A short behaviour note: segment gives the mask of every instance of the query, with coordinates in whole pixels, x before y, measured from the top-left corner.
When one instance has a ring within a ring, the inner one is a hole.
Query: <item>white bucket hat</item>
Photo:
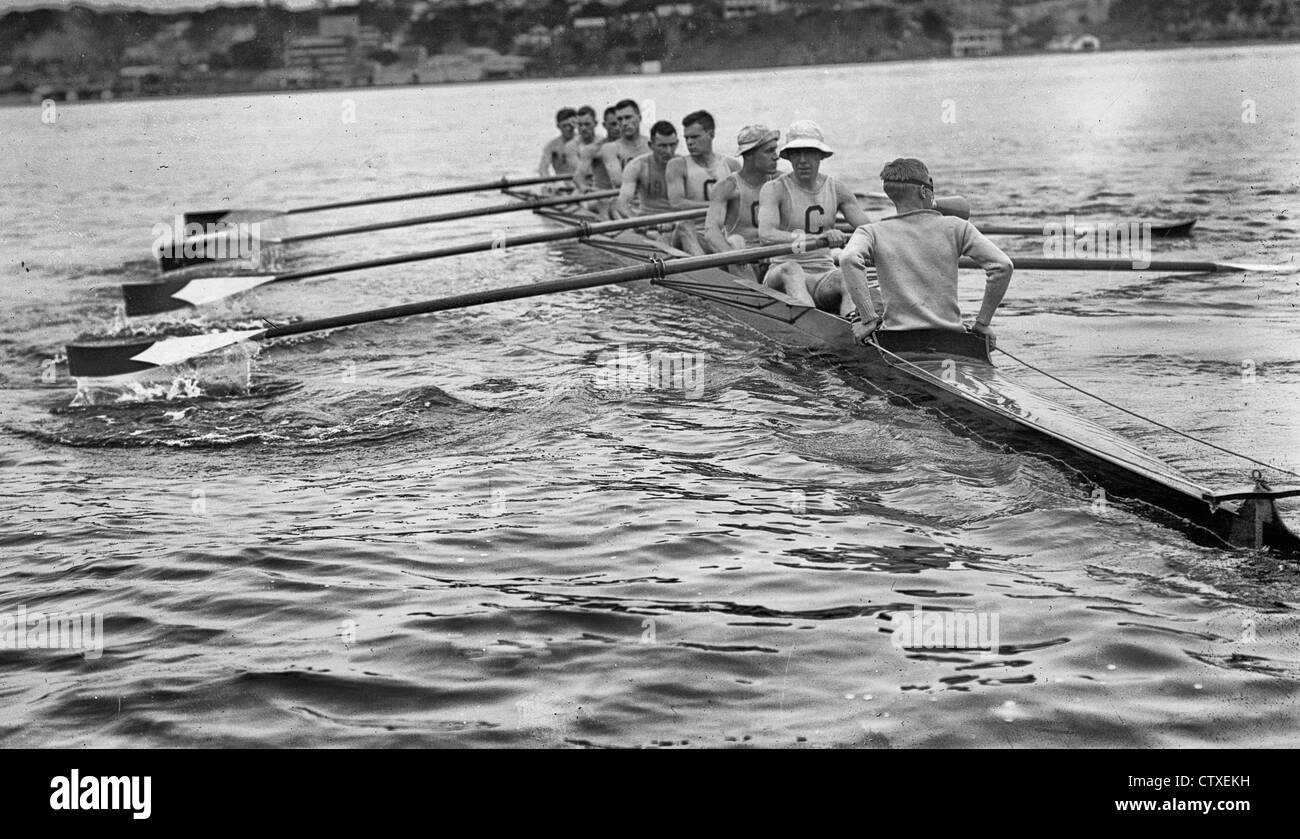
[[[818,125],[810,120],[798,120],[791,124],[786,133],[786,140],[779,153],[784,157],[787,151],[798,149],[809,148],[821,151],[826,156],[833,155],[833,150],[826,144],[824,134]]]

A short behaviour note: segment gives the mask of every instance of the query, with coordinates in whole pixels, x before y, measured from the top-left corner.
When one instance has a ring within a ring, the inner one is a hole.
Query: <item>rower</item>
[[[763,186],[759,196],[758,224],[760,240],[765,244],[799,242],[813,236],[823,236],[832,248],[843,246],[849,237],[835,228],[837,212],[841,212],[854,227],[867,224],[869,220],[852,191],[831,177],[820,173],[821,161],[833,153],[818,125],[811,120],[799,120],[790,126],[779,155],[792,163],[793,172],[782,174]],[[801,304],[846,314],[852,310],[854,301],[842,293],[843,279],[831,253],[824,249],[811,249],[774,258],[763,280],[765,285],[785,293]]]
[[[615,200],[611,212],[616,217],[631,217],[635,215],[649,215],[671,212],[673,208],[669,202],[667,180],[667,168],[671,161],[677,159],[675,154],[678,143],[676,128],[668,121],[659,121],[652,126],[650,140],[650,152],[631,160],[624,171],[619,195]],[[670,224],[667,229],[671,231],[675,225]],[[636,208],[631,205],[635,196]]]
[[[573,183],[582,191],[610,188],[607,174],[604,169],[603,162],[597,167],[593,165],[603,141],[596,137],[596,115],[594,109],[587,104],[577,110],[575,118],[576,134],[566,145],[566,153],[574,165]]]
[[[602,124],[605,131],[605,136],[601,142],[608,142],[615,141],[620,138],[621,133],[619,130],[615,107],[611,106],[605,109],[602,118]]]
[[[777,176],[779,131],[763,125],[753,125],[742,128],[737,137],[738,152],[742,162],[740,171],[732,172],[712,189],[704,226],[705,245],[712,252],[719,253],[759,246],[758,221],[759,194],[763,185]],[[748,279],[757,279],[754,268],[749,265],[732,265],[729,270]]]
[[[565,150],[565,146],[575,136],[575,121],[576,113],[574,109],[565,106],[556,113],[556,125],[561,134],[549,141],[543,148],[538,170],[540,176],[547,177],[552,174],[559,175],[570,174],[573,170],[573,166]]]
[[[617,139],[612,141],[607,140],[600,150],[600,155],[610,178],[612,188],[618,188],[622,186],[624,168],[635,158],[648,154],[650,150],[650,144],[640,132],[641,113],[636,102],[630,99],[624,99],[614,105],[618,131]]]
[[[689,114],[681,120],[687,156],[675,158],[668,163],[666,170],[669,201],[674,211],[709,207],[710,191],[720,182],[742,167],[739,161],[713,152],[715,121],[708,112],[701,110]],[[682,250],[694,255],[706,253],[703,242],[704,220],[678,222],[674,235]]]
[[[943,215],[935,208],[934,185],[927,167],[920,160],[899,158],[886,165],[881,173],[884,190],[896,207],[897,215],[857,228],[841,255],[840,263],[848,293],[858,307],[860,319],[852,325],[855,338],[864,342],[878,329],[893,330],[936,329],[959,330],[964,329],[958,295],[958,267],[961,256],[971,257],[985,269],[986,283],[982,305],[969,331],[985,336],[991,349],[997,345],[991,321],[1007,290],[1014,268],[1012,260],[965,219]],[[884,306],[883,315],[877,313],[867,287],[866,266],[875,265]]]

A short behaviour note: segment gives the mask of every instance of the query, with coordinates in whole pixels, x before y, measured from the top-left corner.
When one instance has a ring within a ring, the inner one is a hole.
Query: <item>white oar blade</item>
[[[131,317],[153,315],[212,302],[272,282],[277,278],[273,275],[232,275],[188,280],[168,280],[157,283],[123,284],[122,290],[126,314]]]
[[[258,329],[149,340],[103,340],[66,345],[69,374],[77,378],[103,378],[127,375],[187,361],[197,356],[264,335],[267,330]]]
[[[1232,262],[1219,264],[1223,270],[1264,273],[1283,274],[1300,272],[1300,262],[1273,264],[1241,263]]]
[[[191,358],[262,335],[266,331],[260,329],[205,334],[164,339],[153,343],[146,350],[131,357],[133,361],[160,367],[184,362]]]
[[[275,280],[275,275],[239,275],[203,278],[188,281],[183,288],[170,296],[197,306],[217,301],[226,297],[244,292]]]

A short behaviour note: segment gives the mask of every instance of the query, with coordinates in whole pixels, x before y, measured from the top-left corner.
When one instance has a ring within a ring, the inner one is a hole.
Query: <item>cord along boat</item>
[[[934,411],[966,432],[991,442],[986,432],[996,435],[996,442],[1020,452],[1048,459],[1093,486],[1093,500],[1139,508],[1148,516],[1181,529],[1200,543],[1271,549],[1300,555],[1300,541],[1280,516],[1274,500],[1300,495],[1300,489],[1272,489],[1259,469],[1251,472],[1252,486],[1230,491],[1213,491],[1117,433],[1034,391],[993,365],[985,338],[967,332],[932,330],[877,332],[870,346],[854,341],[849,322],[836,314],[796,303],[781,293],[718,267],[651,279],[651,284],[696,298],[783,345],[808,349],[833,357],[870,386],[891,399]],[[636,229],[577,237],[581,242],[628,263],[670,260],[685,256]],[[575,208],[544,207],[533,212],[564,225],[589,225],[594,218]]]

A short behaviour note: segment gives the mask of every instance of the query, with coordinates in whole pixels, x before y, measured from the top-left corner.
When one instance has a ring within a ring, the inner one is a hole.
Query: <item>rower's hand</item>
[[[990,350],[995,349],[997,344],[996,333],[992,330],[991,326],[976,323],[970,327],[970,331],[975,334],[980,335],[985,337],[987,341]]]
[[[829,248],[842,248],[848,241],[850,236],[842,231],[833,228],[820,234],[825,240]]]
[[[881,327],[882,321],[877,316],[865,321],[857,321],[851,324],[855,341],[862,344],[867,344],[870,337]]]

